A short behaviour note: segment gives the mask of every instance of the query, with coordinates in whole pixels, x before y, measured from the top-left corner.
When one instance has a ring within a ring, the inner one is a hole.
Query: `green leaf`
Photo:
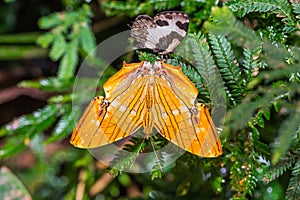
[[[53,131],[51,135],[45,142],[47,144],[52,143],[55,141],[64,139],[69,136],[69,135],[73,129],[75,124],[74,123],[74,119],[72,109],[71,110],[72,106],[71,104],[67,105],[66,104],[64,114],[58,122]]]
[[[264,125],[264,120],[260,115],[257,119],[257,124],[262,128],[264,128],[265,124]]]
[[[272,93],[276,91],[272,91],[272,92],[265,93],[263,97],[255,101],[244,102],[239,104],[230,111],[227,116],[226,122],[227,126],[233,129],[234,130],[236,130],[244,128],[248,125],[248,122],[252,120],[258,109],[266,107],[270,105],[272,100],[274,99],[274,93]],[[253,92],[252,96],[257,96],[257,92]]]
[[[63,54],[66,50],[67,44],[65,40],[63,35],[59,34],[54,37],[54,39],[53,44],[49,54],[50,58],[54,61],[57,61]]]
[[[151,180],[160,179],[161,179],[162,175],[163,175],[161,170],[159,169],[155,169],[157,170],[152,170],[151,173]]]
[[[266,173],[264,175],[262,181],[266,183],[268,183],[276,179],[282,175],[283,175],[283,173],[287,172],[287,170],[291,169],[294,164],[296,161],[296,160],[292,154],[288,153],[287,154],[285,157],[281,158],[279,162],[274,166],[270,166],[270,167]]]
[[[279,131],[279,135],[277,139],[277,144],[273,152],[273,154],[272,163],[276,164],[280,159],[281,157],[285,155],[289,148],[292,141],[296,139],[297,137],[297,132],[299,128],[300,120],[300,110],[298,107],[298,110],[296,109],[295,113],[291,113],[289,117],[285,120],[281,126]]]
[[[5,158],[11,157],[12,156],[18,153],[23,150],[26,146],[27,141],[24,139],[13,137],[15,138],[11,138],[1,147],[0,154],[0,159]]]
[[[41,29],[48,29],[56,26],[60,24],[61,24],[62,20],[65,18],[65,14],[63,13],[53,13],[53,14],[46,16],[43,17],[39,19],[38,24]]]
[[[270,113],[270,108],[268,107],[264,109],[263,113],[264,117],[268,120],[270,120],[271,112]]]
[[[43,47],[43,48],[47,48],[52,42],[54,39],[54,34],[50,32],[49,33],[45,33],[45,34],[38,37],[37,42],[37,43]]]
[[[7,167],[3,166],[0,169],[0,199],[7,200],[5,199],[26,200],[31,200],[32,198],[30,194],[27,190],[26,188],[18,177],[13,174]]]
[[[90,54],[94,49],[96,45],[95,42],[95,38],[90,26],[86,23],[82,23],[81,26],[80,31],[78,35],[79,39],[79,42],[83,50],[86,54]]]
[[[281,105],[280,101],[276,101],[273,103],[275,111],[278,112],[279,112],[280,107],[281,109]]]
[[[150,199],[157,200],[165,200],[169,199],[166,194],[163,193],[158,191],[153,191],[149,192],[149,195]]]
[[[55,105],[49,104],[51,105],[48,105],[43,108],[36,111],[31,114],[22,116],[14,120],[9,124],[8,124],[0,129],[2,134],[0,136],[11,135],[19,134],[23,134],[22,137],[24,138],[27,136],[32,136],[32,133],[36,133],[43,130],[47,129],[56,119],[55,115],[59,109],[59,107]]]
[[[23,81],[18,84],[19,87],[32,88],[36,88],[46,92],[62,92],[70,90],[70,89],[74,82],[74,79],[61,79],[54,77],[50,77],[50,78],[38,80],[39,81]]]
[[[68,103],[72,102],[72,99],[73,101],[76,97],[74,93],[73,94],[71,93],[72,94],[60,95],[54,96],[48,99],[49,104],[50,103],[54,103],[52,104],[57,103],[55,104],[60,103]]]
[[[75,38],[67,45],[66,52],[63,57],[61,63],[59,67],[58,76],[58,78],[63,79],[69,79],[73,77],[74,75],[74,74],[78,60],[78,53],[77,55],[78,47],[78,38]]]
[[[132,183],[131,179],[128,174],[124,173],[120,175],[119,174],[118,179],[121,185],[127,187],[131,185]]]
[[[289,199],[294,200],[299,199],[300,195],[300,162],[299,162],[300,160],[297,160],[299,161],[295,163],[295,165],[292,170],[292,176],[289,181],[288,187],[286,191],[286,199]]]
[[[185,180],[181,182],[177,188],[176,193],[177,196],[183,196],[187,195],[190,189],[191,183],[189,181]]]

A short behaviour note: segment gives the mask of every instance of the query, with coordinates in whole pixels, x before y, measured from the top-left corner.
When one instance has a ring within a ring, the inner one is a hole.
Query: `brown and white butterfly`
[[[153,19],[147,15],[141,15],[136,18],[131,28],[131,34],[132,38],[136,41],[136,46],[139,48],[147,48],[152,50],[161,54],[166,54],[172,52],[174,52],[175,48],[179,45],[185,36],[186,35],[189,23],[189,19],[188,15],[182,12],[178,11],[165,11],[156,15]]]

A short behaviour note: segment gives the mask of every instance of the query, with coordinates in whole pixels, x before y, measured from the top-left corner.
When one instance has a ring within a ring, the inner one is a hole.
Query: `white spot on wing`
[[[116,107],[120,104],[119,103],[118,101],[112,101],[111,104],[111,106]]]
[[[126,109],[126,107],[122,105],[121,105],[119,110],[122,112],[124,112]]]
[[[136,115],[137,112],[135,110],[131,110],[131,112],[130,113],[134,115]]]
[[[188,108],[186,106],[182,106],[181,109],[182,112],[184,112],[188,111]]]
[[[165,113],[165,112],[160,115],[164,118],[168,116],[167,113]]]
[[[171,112],[175,115],[179,114],[179,112],[176,108],[176,110],[174,110]]]

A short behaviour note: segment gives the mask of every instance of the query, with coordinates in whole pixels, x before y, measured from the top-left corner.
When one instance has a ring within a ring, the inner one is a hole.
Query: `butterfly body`
[[[140,63],[136,63],[128,64],[124,62],[122,69],[109,79],[104,85],[104,89],[106,97],[96,97],[91,102],[75,128],[70,142],[75,146],[85,148],[94,148],[123,139],[135,133],[139,128],[143,127],[145,138],[149,138],[155,129],[164,137],[178,146],[190,152],[200,156],[209,157],[214,157],[222,154],[222,148],[214,125],[207,108],[202,104],[195,102],[198,92],[196,88],[182,72],[179,66],[175,66],[167,64],[162,61],[157,61],[153,64],[144,60]]]

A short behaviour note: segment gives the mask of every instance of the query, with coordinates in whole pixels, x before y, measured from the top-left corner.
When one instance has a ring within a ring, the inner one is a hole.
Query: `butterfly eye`
[[[137,75],[135,76],[137,77],[142,74],[142,70],[140,69],[139,68],[136,72]]]
[[[155,73],[159,74],[161,70],[160,68],[155,68]]]
[[[143,66],[143,71],[149,71],[150,70],[148,66]]]

